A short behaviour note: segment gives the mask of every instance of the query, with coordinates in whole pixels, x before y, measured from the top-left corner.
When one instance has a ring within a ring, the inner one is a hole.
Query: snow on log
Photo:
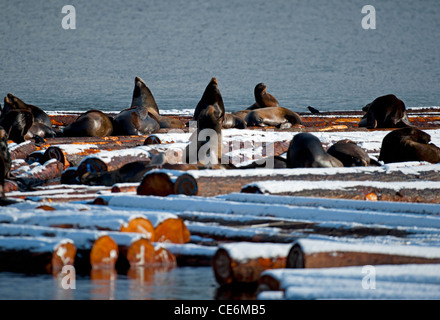
[[[300,239],[295,242],[288,254],[286,264],[286,268],[319,268],[334,267],[391,264],[417,264],[440,263],[440,248],[436,247],[432,247],[404,245],[393,245],[373,244],[366,242],[345,242],[304,239]]]
[[[111,188],[111,192],[114,193],[133,193],[135,194],[140,183],[115,183]]]
[[[221,245],[213,257],[213,269],[216,280],[221,285],[225,285],[235,283],[249,283],[258,281],[260,276],[263,271],[268,269],[285,268],[287,254],[290,248],[290,244],[257,243],[259,244],[252,243],[240,242]]]
[[[42,165],[36,162],[31,165],[29,171],[26,171],[16,176],[16,179],[27,185],[31,185],[37,183],[43,183],[48,180],[54,179],[61,176],[64,169],[64,165],[60,162],[55,159],[51,159]]]
[[[440,299],[440,264],[431,264],[417,265],[409,264],[405,265],[356,266],[348,267],[311,269],[281,269],[264,271],[261,276],[258,289],[258,300],[268,299],[286,300],[291,299],[311,300],[320,299],[411,299],[417,300],[422,299],[436,300]]]
[[[28,273],[58,273],[66,265],[74,265],[76,250],[75,246],[71,240],[66,238],[28,237],[0,236],[0,271],[6,271]]]
[[[185,172],[174,170],[154,170],[145,174],[137,189],[137,195],[144,195],[167,196],[171,194],[198,195],[198,189],[197,182],[192,175]]]
[[[12,160],[19,159],[25,159],[33,152],[37,150],[35,143],[31,141],[26,141],[19,144],[11,144],[7,147],[9,147],[9,151],[11,155]]]

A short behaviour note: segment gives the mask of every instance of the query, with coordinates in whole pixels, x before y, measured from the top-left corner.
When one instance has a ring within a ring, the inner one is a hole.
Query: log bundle
[[[167,196],[172,194],[197,195],[198,193],[198,188],[196,179],[191,175],[187,173],[179,171],[155,170],[146,174],[137,188],[137,194],[140,195]]]

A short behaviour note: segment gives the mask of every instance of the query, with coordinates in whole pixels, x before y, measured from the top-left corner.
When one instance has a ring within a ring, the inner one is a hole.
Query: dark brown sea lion
[[[113,131],[113,125],[111,119],[104,113],[98,110],[89,110],[81,115],[72,123],[65,127],[62,132],[62,136],[69,137],[99,137],[110,136]]]
[[[36,123],[40,123],[45,125],[51,128],[52,124],[49,116],[42,109],[24,102],[22,100],[10,93],[8,93],[4,100],[4,108],[3,110],[5,113],[11,110],[25,110],[30,111],[33,115],[33,121]]]
[[[261,126],[259,127],[272,126],[286,128],[290,127],[293,125],[302,124],[302,119],[299,114],[286,108],[282,107],[269,107],[267,108],[263,108],[250,111],[245,117],[245,121],[247,126]]]
[[[370,158],[367,152],[354,142],[348,139],[344,139],[346,140],[341,140],[332,145],[326,152],[339,160],[343,163],[344,167],[368,166],[371,164],[377,165],[378,163]]]
[[[135,77],[135,86],[133,92],[131,108],[136,108],[144,111],[140,111],[140,114],[143,116],[148,112],[152,118],[154,118],[159,124],[161,128],[184,128],[186,124],[177,119],[160,115],[159,109],[153,95],[151,91],[145,83],[140,77]]]
[[[278,100],[272,95],[266,92],[267,86],[263,83],[258,83],[254,89],[254,91],[255,103],[251,106],[246,109],[251,110],[253,110],[262,108],[273,107],[280,107]]]
[[[369,129],[382,128],[399,128],[411,126],[411,124],[408,118],[404,102],[392,94],[387,95],[376,98],[373,102],[365,106],[362,110],[366,112],[366,113],[359,122],[359,127],[365,127]]]
[[[378,160],[387,163],[413,161],[424,161],[432,163],[440,163],[440,148],[430,142],[432,137],[428,133],[413,127],[406,127],[408,128],[403,128],[392,131],[385,136],[382,142],[379,158]]]
[[[11,169],[11,165],[12,161],[11,155],[9,151],[8,144],[7,139],[8,141],[8,135],[6,131],[1,127],[0,128],[0,195],[1,197],[5,197],[4,189],[5,179],[9,177],[9,173]]]
[[[25,137],[29,130],[33,124],[33,116],[31,112],[24,110],[10,110],[7,112],[2,112],[0,119],[0,126],[4,128],[10,140],[14,141],[16,143],[21,143],[25,141]]]
[[[213,77],[205,89],[205,90],[195,109],[193,119],[198,121],[199,116],[202,111],[210,106],[216,106],[220,112],[220,123],[222,123],[225,115],[225,108],[223,102],[222,96],[218,87],[217,78]]]
[[[160,126],[158,122],[152,117],[150,113],[146,113],[142,112],[137,108],[132,108],[121,111],[113,120],[113,136],[132,135],[145,135],[153,133],[159,130]]]
[[[343,163],[326,152],[322,146],[321,141],[317,137],[310,133],[298,133],[293,138],[288,148],[286,164],[288,168],[305,168],[310,167],[314,168],[325,167],[343,167]]]
[[[229,113],[225,113],[224,119],[223,120],[222,127],[225,129],[233,128],[242,129],[246,129],[246,124],[243,118],[240,117],[234,114]]]
[[[197,124],[197,131],[191,136],[189,145],[185,149],[182,159],[184,163],[207,165],[215,165],[221,163],[222,149],[222,131],[221,118],[223,114],[221,109],[217,104],[204,107],[198,115]],[[217,139],[212,142],[211,139]]]

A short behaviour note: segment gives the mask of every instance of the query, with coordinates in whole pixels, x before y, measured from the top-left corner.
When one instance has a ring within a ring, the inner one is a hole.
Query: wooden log
[[[158,224],[155,228],[155,241],[160,242],[182,243],[186,243],[190,241],[190,233],[183,220],[179,218],[168,218]]]
[[[157,135],[151,135],[147,137],[144,142],[144,145],[149,145],[162,144],[161,140],[160,139]]]
[[[197,195],[198,191],[197,182],[191,174],[178,171],[157,170],[146,173],[137,189],[137,195],[146,195],[167,196],[171,194]]]
[[[109,235],[105,235],[98,238],[94,243],[90,253],[90,262],[93,269],[110,268],[114,268],[119,255],[119,251],[118,246],[114,240]]]
[[[38,164],[32,168],[32,169],[21,174],[15,178],[26,185],[30,185],[32,186],[38,184],[43,184],[45,181],[57,178],[61,176],[64,169],[64,165],[60,162],[55,159],[53,159],[46,162],[42,165]]]
[[[198,267],[203,266],[212,266],[213,257],[218,249],[218,246],[212,246],[202,245],[191,243],[182,244],[164,243],[160,243],[161,246],[165,246],[173,255],[176,259],[177,266],[194,266]]]
[[[11,180],[5,180],[4,191],[6,193],[12,192],[14,191],[18,191],[18,186],[16,182]]]
[[[213,258],[213,269],[216,280],[220,285],[224,285],[240,283],[248,283],[257,282],[262,272],[269,269],[284,268],[286,263],[286,258],[290,245],[282,244],[266,244],[260,243],[256,244],[255,243],[237,243],[227,244],[220,246]]]
[[[26,163],[31,164],[35,163],[36,162],[42,164],[44,164],[45,160],[44,159],[44,152],[40,150],[41,151],[35,151],[31,153],[31,154],[26,157]]]
[[[43,161],[45,162],[51,160],[51,159],[55,159],[62,163],[64,166],[64,168],[68,168],[70,165],[68,161],[67,160],[66,154],[63,150],[56,146],[49,146],[44,153]]]
[[[146,161],[150,160],[151,153],[145,149],[141,147],[132,148],[128,149],[111,151],[103,151],[93,156],[87,156],[81,161],[77,167],[78,176],[80,177],[88,172],[103,172],[112,171],[117,169],[128,163],[132,162],[141,161]]]
[[[139,183],[115,183],[111,188],[111,192],[114,193],[122,193],[120,192],[127,193],[136,193]]]
[[[66,265],[74,265],[76,249],[72,241],[68,239],[62,238],[28,237],[7,236],[9,237],[0,236],[0,270],[5,271],[27,273],[58,273],[62,267]]]
[[[26,159],[28,155],[37,150],[35,143],[31,141],[26,141],[24,142],[19,144],[15,144],[9,148],[12,160],[19,159]]]
[[[127,258],[130,264],[130,268],[139,267],[174,267],[176,264],[176,259],[174,255],[167,249],[165,247],[153,245],[147,238],[142,238],[131,243],[127,253]]]
[[[145,237],[151,241],[156,241],[156,233],[155,229],[152,224],[147,218],[141,217],[138,217],[131,219],[126,223],[121,226],[120,232],[131,232],[140,233],[144,235]]]
[[[332,241],[327,241],[304,239],[300,239],[293,245],[288,254],[286,264],[286,268],[320,268],[367,265],[398,264],[417,264],[440,263],[440,249],[433,247],[398,245],[380,245],[364,243],[347,243]]]

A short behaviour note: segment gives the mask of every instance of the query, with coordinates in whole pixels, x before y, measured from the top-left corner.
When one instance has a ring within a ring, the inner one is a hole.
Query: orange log
[[[73,265],[75,258],[76,251],[75,246],[69,239],[59,238],[26,237],[16,236],[8,236],[6,237],[0,237],[0,271],[4,271],[30,273],[57,273],[64,265]]]
[[[142,217],[138,217],[133,219],[132,219],[127,223],[122,225],[120,231],[121,232],[134,232],[143,234],[145,237],[151,241],[155,241],[155,230],[152,224],[148,219]]]
[[[155,249],[151,242],[148,239],[142,238],[133,242],[130,246],[127,253],[127,260],[129,261],[130,267],[145,266],[150,266],[154,265],[155,259]]]
[[[16,178],[26,184],[34,183],[40,181],[44,181],[57,178],[62,175],[64,169],[64,165],[60,162],[55,159],[48,161],[43,165],[39,165],[30,170],[19,175]]]
[[[11,156],[12,160],[19,159],[26,159],[28,155],[37,150],[35,143],[31,141],[26,141],[22,143],[21,143],[10,148],[9,149]]]
[[[98,238],[94,243],[90,253],[90,262],[92,269],[109,268],[114,268],[117,258],[118,260],[119,251],[118,246],[114,240],[108,235],[105,235]]]
[[[155,227],[155,241],[160,242],[182,243],[186,243],[190,241],[190,233],[183,220],[179,218],[170,218],[163,221]]]
[[[157,247],[155,248],[154,257],[154,266],[161,267],[173,267],[177,265],[176,257],[167,249],[163,247]]]

